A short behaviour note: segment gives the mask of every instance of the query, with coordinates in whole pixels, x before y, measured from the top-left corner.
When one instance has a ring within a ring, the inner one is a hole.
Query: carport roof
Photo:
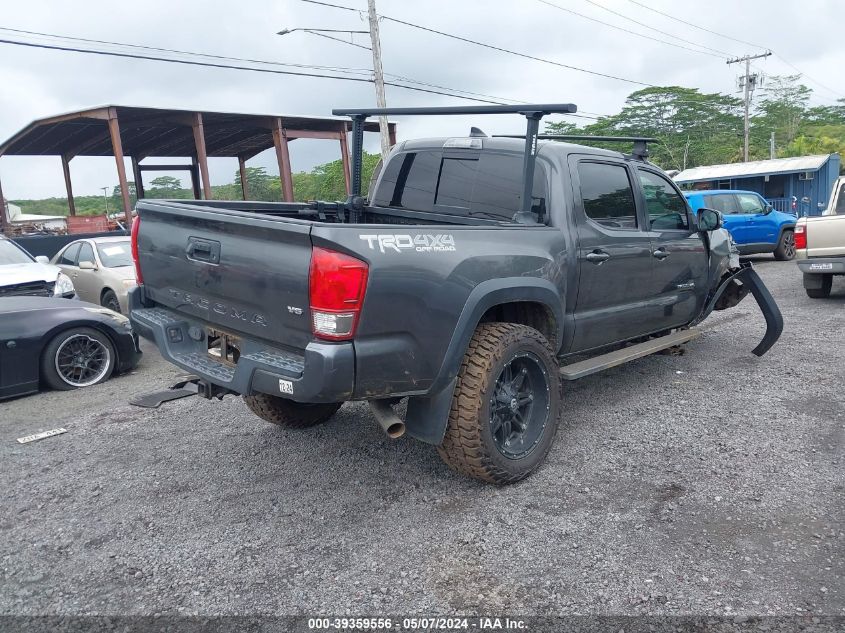
[[[213,157],[251,156],[274,146],[272,129],[277,120],[281,119],[283,130],[292,132],[291,137],[307,136],[308,132],[335,132],[351,128],[351,121],[339,118],[292,115],[267,115],[112,105],[105,105],[36,120],[0,145],[0,155],[22,155],[111,156],[115,154],[105,121],[111,118],[118,118],[123,154],[129,156],[184,157],[194,155],[196,145],[190,120],[197,114],[201,114],[207,155]],[[378,121],[365,122],[365,131],[378,131]]]
[[[777,174],[814,171],[820,169],[829,159],[831,155],[810,155],[812,156],[795,157],[716,165],[704,166],[688,169],[681,172],[672,179],[678,183],[749,177]]]

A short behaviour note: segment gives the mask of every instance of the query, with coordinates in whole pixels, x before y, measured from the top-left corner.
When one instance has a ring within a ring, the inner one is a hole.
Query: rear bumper
[[[797,264],[802,273],[807,274],[832,274],[841,275],[845,274],[845,257],[833,257],[829,258],[811,258],[798,260]]]
[[[244,337],[240,338],[240,358],[236,364],[221,362],[208,354],[205,333],[206,324],[161,307],[147,308],[140,305],[139,290],[133,289],[129,294],[130,319],[134,331],[155,343],[164,358],[173,364],[220,388],[239,394],[265,393],[305,403],[342,402],[351,399],[354,380],[354,351],[351,343],[336,344],[312,342],[303,350],[295,352],[270,346],[262,342]]]

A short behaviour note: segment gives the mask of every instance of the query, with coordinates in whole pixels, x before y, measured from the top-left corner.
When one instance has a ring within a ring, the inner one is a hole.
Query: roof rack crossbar
[[[658,138],[633,136],[603,136],[581,135],[555,134],[538,134],[536,138],[539,140],[561,140],[584,141],[607,142],[628,142],[633,143],[632,155],[640,159],[645,160],[649,155],[647,144],[660,142]],[[526,138],[526,135],[493,135],[494,137],[503,138]]]
[[[532,212],[532,201],[533,177],[535,169],[539,123],[543,116],[550,114],[569,114],[577,112],[577,105],[570,104],[532,104],[510,105],[420,107],[333,109],[332,114],[336,116],[349,116],[352,120],[352,177],[350,198],[361,195],[361,186],[363,155],[363,124],[368,117],[377,116],[422,115],[464,115],[487,114],[519,114],[526,117],[526,134],[519,138],[526,138],[523,168],[523,189],[520,211],[514,215],[513,220],[520,223],[534,223],[536,219]]]

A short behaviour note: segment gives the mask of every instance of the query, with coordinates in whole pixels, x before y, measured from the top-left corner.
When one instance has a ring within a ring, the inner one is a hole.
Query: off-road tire
[[[547,340],[540,332],[528,326],[508,323],[484,323],[479,326],[472,337],[461,365],[453,398],[445,437],[437,449],[444,462],[458,472],[483,481],[501,485],[514,483],[526,477],[540,465],[549,451],[559,424],[561,382],[558,364]],[[496,381],[503,367],[517,352],[528,351],[541,361],[548,381],[549,401],[549,414],[539,442],[527,455],[518,459],[508,459],[495,447],[490,421],[490,401]]]
[[[828,298],[831,292],[833,275],[829,274],[822,274],[822,284],[821,288],[813,289],[809,288],[805,288],[807,295],[811,298]]]
[[[243,397],[245,403],[252,412],[264,420],[280,427],[291,429],[302,429],[318,425],[327,421],[340,409],[343,403],[311,404],[298,403],[293,401],[272,395],[260,393]]]
[[[790,229],[782,231],[782,232],[777,245],[774,251],[774,256],[777,261],[789,261],[794,259],[796,254],[796,250],[794,242],[794,231]]]

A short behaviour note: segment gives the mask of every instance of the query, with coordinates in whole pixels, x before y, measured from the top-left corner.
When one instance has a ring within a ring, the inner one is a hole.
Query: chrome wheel
[[[107,346],[86,334],[79,333],[68,337],[61,343],[56,351],[54,361],[55,368],[60,379],[68,385],[75,387],[83,387],[92,385],[103,379],[108,371],[111,363],[111,353]]]
[[[531,352],[524,352],[516,355],[504,365],[496,382],[490,402],[490,425],[494,445],[501,454],[509,459],[519,459],[528,455],[539,444],[549,420],[550,394],[548,375],[539,358]]]

